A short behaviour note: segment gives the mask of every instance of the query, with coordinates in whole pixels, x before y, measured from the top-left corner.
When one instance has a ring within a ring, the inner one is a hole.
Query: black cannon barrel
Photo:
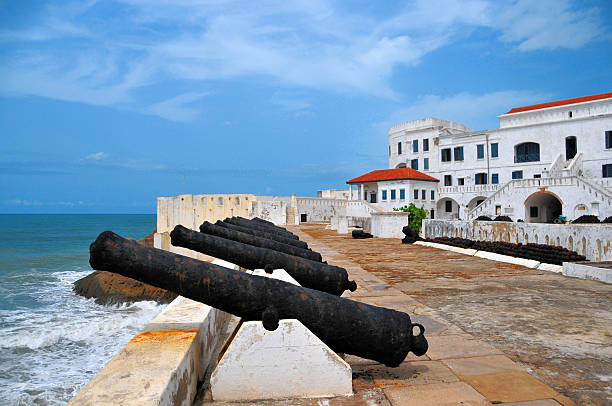
[[[288,233],[299,238],[299,236],[297,236],[293,233],[285,228],[276,225],[260,219],[258,218],[248,219],[237,216],[235,217],[231,217],[249,221],[250,222],[256,225],[257,225],[269,228],[271,232],[275,232]]]
[[[285,230],[276,229],[272,229],[268,226],[256,223],[246,219],[237,217],[227,218],[224,221],[228,223],[250,228],[260,231],[276,234],[286,238],[291,239],[299,240],[299,237]]]
[[[252,220],[265,224],[271,225],[273,226],[277,226],[272,222],[268,221],[258,217],[254,217]]]
[[[262,248],[191,230],[177,224],[170,234],[172,245],[186,248],[228,261],[247,269],[265,269],[271,267],[275,269],[283,269],[303,286],[340,296],[347,289],[353,291],[358,287],[354,281],[349,281],[347,271],[343,268],[309,260],[304,258],[293,256],[266,248]]]
[[[199,228],[200,232],[239,242],[259,247],[266,248],[318,262],[322,262],[321,254],[310,250],[300,248],[272,240],[258,237],[248,234],[215,225],[205,221]]]
[[[117,273],[176,293],[248,320],[262,320],[265,329],[272,330],[278,328],[278,319],[297,319],[301,322],[334,351],[351,354],[383,363],[394,368],[402,362],[410,351],[419,356],[426,353],[428,346],[422,325],[412,323],[409,314],[358,302],[277,280],[236,271],[158,249],[143,246],[133,241],[125,239],[109,231],[104,231],[90,247],[90,265],[97,270],[112,270]],[[415,327],[419,329],[418,335],[413,332]]]
[[[284,237],[278,234],[272,233],[256,230],[252,228],[246,227],[241,226],[218,220],[215,225],[227,228],[249,234],[257,236],[257,237],[266,238],[276,241],[295,246],[300,248],[307,249],[308,247],[307,243],[302,241],[297,240]]]

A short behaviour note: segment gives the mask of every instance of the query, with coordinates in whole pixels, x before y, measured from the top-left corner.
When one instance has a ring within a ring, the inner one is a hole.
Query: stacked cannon
[[[410,351],[419,356],[425,354],[428,348],[423,326],[412,322],[408,314],[339,297],[345,289],[356,290],[356,283],[349,280],[345,269],[321,262],[320,254],[314,259],[289,254],[279,249],[297,252],[290,244],[278,245],[278,240],[268,239],[249,233],[234,230],[230,233],[205,222],[198,232],[177,225],[171,234],[172,244],[205,253],[249,269],[283,269],[298,281],[302,286],[237,271],[154,248],[145,247],[108,231],[102,232],[90,247],[90,265],[97,270],[112,269],[125,276],[178,293],[183,296],[209,305],[247,320],[261,320],[267,330],[276,330],[280,319],[297,319],[333,350],[375,360],[392,367],[399,366]],[[232,218],[222,222],[229,225],[236,224],[260,234],[279,235],[288,240],[299,241],[297,237],[286,230],[263,221]],[[305,245],[300,253],[313,252]]]
[[[480,241],[476,241],[460,238],[439,237],[432,239],[426,239],[426,241],[431,242],[478,250],[491,252],[516,257],[530,259],[545,263],[560,265],[564,262],[586,261],[586,257],[579,255],[574,251],[567,250],[563,247],[532,243],[524,244],[518,244],[496,241],[497,242]]]

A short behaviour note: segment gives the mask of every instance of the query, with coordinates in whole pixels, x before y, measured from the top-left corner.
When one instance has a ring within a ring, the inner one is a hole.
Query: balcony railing
[[[516,163],[535,162],[540,161],[540,154],[538,153],[532,153],[530,154],[523,154],[515,155],[514,160],[515,164]]]

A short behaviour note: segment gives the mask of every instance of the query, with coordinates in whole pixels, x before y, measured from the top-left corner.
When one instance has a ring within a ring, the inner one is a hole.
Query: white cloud
[[[87,155],[85,159],[88,160],[98,161],[109,158],[111,156],[110,155],[104,152],[96,152],[98,153],[94,153]]]
[[[578,11],[570,0],[519,0],[510,6],[500,9],[492,25],[502,32],[500,39],[505,42],[516,44],[519,51],[532,51],[542,49],[548,49],[563,48],[576,49],[582,46],[603,34],[604,30],[599,17],[600,11],[594,7]]]
[[[192,105],[204,97],[208,94],[204,92],[200,93],[188,92],[154,104],[144,110],[149,113],[172,121],[187,122],[195,120],[200,114],[200,110]]]
[[[10,45],[19,44],[18,51],[8,51],[0,68],[0,93],[12,95],[32,95],[130,110],[185,122],[195,120],[202,110],[196,103],[211,81],[253,77],[273,81],[277,85],[398,99],[390,84],[394,68],[419,64],[424,56],[442,47],[467,38],[473,30],[483,27],[495,29],[501,41],[515,45],[519,51],[560,48],[575,49],[596,39],[605,30],[596,8],[578,10],[572,0],[556,0],[497,2],[490,0],[416,0],[376,17],[350,7],[343,8],[333,1],[313,0],[308,2],[263,0],[255,6],[239,1],[223,0],[200,1],[192,0],[118,0],[114,17],[122,24],[102,24],[94,17],[96,1],[52,4],[44,8],[40,24],[0,33],[0,40]],[[167,99],[151,105],[146,87],[153,85],[171,87],[177,83],[190,85],[190,92],[169,94]],[[60,40],[79,38],[78,46]]]
[[[34,200],[22,199],[11,199],[9,200],[5,200],[4,203],[9,205],[28,206],[40,206],[44,203]]]

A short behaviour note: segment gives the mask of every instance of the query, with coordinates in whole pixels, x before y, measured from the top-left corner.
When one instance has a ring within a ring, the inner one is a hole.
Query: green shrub
[[[400,211],[409,213],[409,227],[419,235],[422,225],[422,221],[428,217],[428,211],[422,207],[420,209],[412,203],[408,204],[410,205],[397,208],[393,208],[393,211]]]

